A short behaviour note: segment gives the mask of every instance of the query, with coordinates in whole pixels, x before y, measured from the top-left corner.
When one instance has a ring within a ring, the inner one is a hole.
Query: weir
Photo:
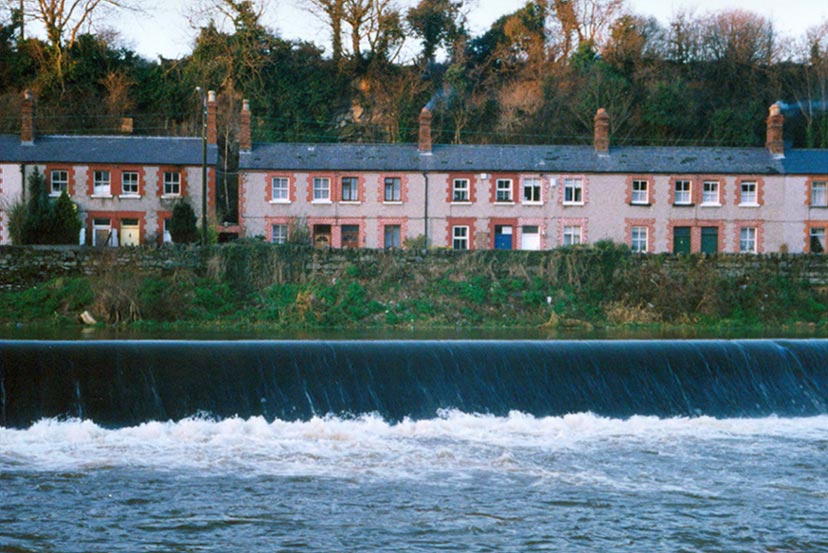
[[[748,341],[375,341],[119,341],[84,342],[0,341],[0,426],[24,428],[43,418],[72,417],[89,419],[105,427],[130,426],[153,420],[176,420],[197,415],[220,418],[262,416],[269,420],[304,420],[329,414],[344,417],[375,413],[391,421],[432,418],[442,409],[498,415],[519,411],[541,417],[588,411],[601,416],[625,418],[633,415],[738,417],[809,416],[828,413],[828,340],[754,340]]]

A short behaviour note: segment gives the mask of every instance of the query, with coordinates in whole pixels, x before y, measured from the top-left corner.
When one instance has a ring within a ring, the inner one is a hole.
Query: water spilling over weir
[[[372,413],[390,421],[426,419],[445,409],[504,416],[514,411],[541,417],[587,412],[618,419],[642,414],[666,417],[705,415],[720,418],[818,415],[828,413],[828,340],[752,341],[596,342],[444,341],[349,342],[345,341],[209,342],[175,341],[38,342],[0,341],[0,426],[22,428],[44,418],[60,417],[88,419],[111,428],[204,415],[218,419],[235,416],[299,421],[326,415],[349,417]]]

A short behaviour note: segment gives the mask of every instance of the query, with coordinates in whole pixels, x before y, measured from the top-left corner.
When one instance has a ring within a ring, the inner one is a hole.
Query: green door
[[[701,232],[701,252],[703,253],[714,254],[718,252],[718,227],[702,227]]]
[[[673,253],[678,254],[689,254],[691,251],[691,227],[674,227],[673,234]]]

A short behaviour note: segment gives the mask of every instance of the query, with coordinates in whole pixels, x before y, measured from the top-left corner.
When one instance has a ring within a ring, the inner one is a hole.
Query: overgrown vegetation
[[[77,208],[64,189],[55,201],[50,198],[44,176],[36,167],[28,178],[29,198],[25,201],[18,199],[9,207],[9,229],[12,243],[18,245],[41,244],[78,244],[80,231],[82,227]]]
[[[176,269],[162,274],[144,274],[113,262],[101,264],[93,277],[59,278],[24,290],[0,291],[0,321],[57,321],[73,323],[81,311],[89,310],[98,321],[116,325],[177,324],[228,327],[261,327],[274,329],[524,327],[584,328],[650,325],[712,327],[777,327],[802,323],[828,326],[828,289],[808,282],[821,256],[642,256],[630,253],[626,247],[603,242],[590,247],[564,248],[549,252],[365,252],[322,252],[305,247],[249,242],[205,249],[204,270]]]

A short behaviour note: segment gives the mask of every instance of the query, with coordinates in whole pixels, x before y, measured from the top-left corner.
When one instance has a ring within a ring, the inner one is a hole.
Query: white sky
[[[775,0],[627,0],[634,14],[654,15],[664,24],[679,10],[693,10],[697,15],[730,8],[746,9],[765,16],[774,21],[777,31],[786,36],[800,37],[808,28],[828,20],[828,0],[789,0],[782,2]],[[149,10],[149,15],[126,14],[111,25],[120,32],[125,44],[147,58],[154,59],[159,55],[169,58],[177,58],[191,51],[195,31],[189,27],[186,16],[186,8],[191,2],[187,0],[147,0],[156,3],[157,7]],[[315,18],[299,7],[301,0],[272,0],[264,22],[285,39],[303,39],[319,44],[327,44],[329,40],[325,27]],[[473,35],[482,34],[498,17],[514,11],[524,4],[526,0],[476,0],[477,6],[470,14],[470,24]],[[402,0],[407,6],[416,0]]]

